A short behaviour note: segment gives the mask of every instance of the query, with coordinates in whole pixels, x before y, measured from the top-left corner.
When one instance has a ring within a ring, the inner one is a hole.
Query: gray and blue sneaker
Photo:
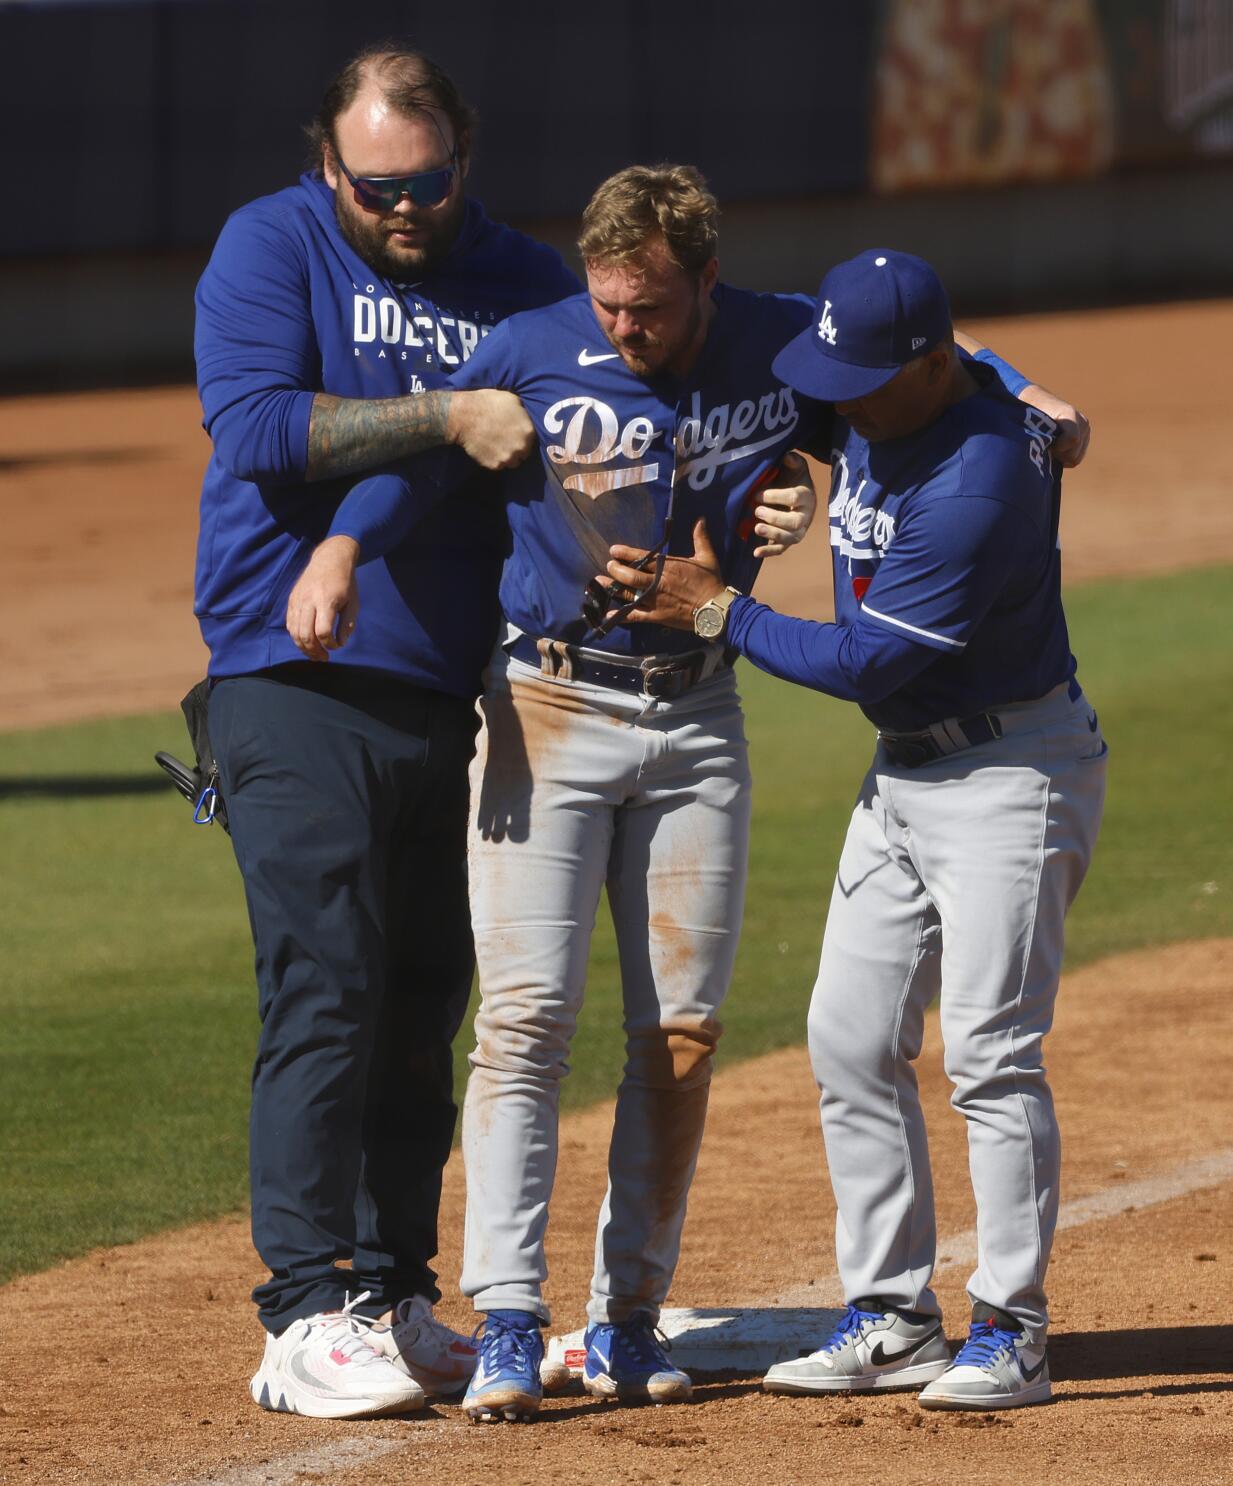
[[[1011,1317],[981,1303],[975,1306],[969,1336],[947,1371],[922,1391],[918,1400],[923,1408],[955,1410],[997,1410],[1042,1403],[1051,1399],[1051,1385],[1044,1342],[1033,1342]]]
[[[542,1399],[540,1368],[545,1350],[537,1316],[527,1312],[495,1311],[487,1314],[479,1342],[479,1355],[462,1403],[465,1413],[476,1422],[525,1421],[538,1412]]]
[[[583,1370],[583,1384],[587,1393],[595,1397],[622,1401],[683,1402],[691,1396],[692,1384],[688,1374],[673,1365],[650,1316],[642,1311],[622,1322],[594,1324],[587,1329],[584,1338],[586,1353]]]
[[[868,1392],[919,1387],[943,1374],[950,1365],[950,1355],[940,1321],[935,1317],[903,1313],[885,1306],[883,1302],[872,1298],[848,1307],[843,1318],[822,1347],[807,1356],[773,1365],[763,1378],[763,1388],[770,1392],[804,1394],[839,1392]]]

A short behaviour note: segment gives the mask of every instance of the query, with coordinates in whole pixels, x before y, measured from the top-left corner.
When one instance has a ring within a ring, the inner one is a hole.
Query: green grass
[[[255,1026],[251,957],[241,886],[225,835],[189,826],[187,808],[171,791],[151,793],[153,750],[183,747],[181,717],[170,714],[0,736],[0,825],[4,950],[0,1000],[0,1280],[63,1257],[238,1207],[244,1202],[247,1089]],[[1070,919],[1068,964],[1072,967],[1116,950],[1233,932],[1233,849],[1228,840],[1233,784],[1223,764],[1233,730],[1232,569],[1173,578],[1091,585],[1073,593],[1067,602],[1082,681],[1099,709],[1112,749],[1108,810],[1096,864]],[[723,1052],[729,1061],[801,1040],[832,875],[852,798],[870,753],[871,731],[854,709],[741,668],[754,759],[755,821],[747,917]],[[576,1106],[610,1094],[622,1059],[615,951],[602,914],[565,1103]]]
[[[0,1276],[43,1266],[57,1258],[240,1205],[245,1195],[245,1103],[253,1024],[247,985],[251,963],[240,884],[222,832],[193,830],[172,792],[124,793],[156,781],[150,758],[156,746],[180,748],[183,720],[172,714],[0,737],[0,816],[3,820],[4,973],[0,978]],[[62,779],[78,788],[120,792],[65,796],[56,792]],[[23,794],[42,779],[48,792]]]

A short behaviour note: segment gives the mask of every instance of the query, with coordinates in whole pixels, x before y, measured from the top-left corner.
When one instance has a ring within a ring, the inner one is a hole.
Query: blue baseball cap
[[[819,288],[814,324],[787,344],[773,362],[773,372],[786,384],[815,399],[831,402],[853,401],[877,390],[891,380],[903,366],[953,335],[950,308],[944,286],[930,265],[914,255],[886,249],[871,249],[830,269]]]

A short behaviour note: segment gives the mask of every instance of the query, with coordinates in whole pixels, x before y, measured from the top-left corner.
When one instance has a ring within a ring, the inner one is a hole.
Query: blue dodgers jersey
[[[298,185],[244,206],[227,222],[198,288],[195,349],[205,426],[215,446],[202,488],[195,605],[215,676],[235,675],[302,658],[284,628],[287,597],[316,543],[325,536],[341,496],[353,480],[304,482],[310,409],[317,391],[354,399],[387,398],[443,387],[502,318],[577,292],[578,282],[554,251],[490,219],[476,201],[468,201],[458,238],[445,259],[419,283],[399,284],[380,277],[354,252],[338,230],[333,193],[318,175],[305,175]],[[407,540],[357,574],[364,619],[352,640],[329,664],[368,666],[457,695],[474,695],[498,625],[496,587],[507,538],[492,478],[472,467],[467,488],[476,514],[463,534],[445,511],[431,513]]]
[[[871,623],[937,652],[938,657],[887,698],[862,708],[879,727],[912,731],[947,717],[971,715],[999,705],[1038,698],[1075,673],[1060,593],[1060,556],[1057,543],[1061,474],[1048,453],[1054,425],[1045,415],[1011,397],[996,381],[951,407],[928,428],[907,437],[868,444],[836,414],[829,509],[837,623]]]
[[[716,310],[697,363],[684,379],[664,374],[643,379],[629,370],[607,341],[585,293],[533,313],[513,316],[493,332],[452,383],[455,387],[497,386],[517,392],[535,425],[540,455],[506,477],[505,492],[513,545],[502,574],[500,597],[505,616],[523,632],[628,654],[670,653],[697,647],[694,635],[647,624],[618,626],[602,640],[579,617],[586,582],[603,569],[611,542],[651,548],[661,540],[671,492],[675,491],[670,553],[691,554],[695,521],[704,516],[727,582],[747,593],[758,571],[749,515],[765,480],[787,451],[811,440],[823,411],[777,380],[770,367],[775,354],[812,318],[812,303],[803,297],[756,294],[720,284],[715,291]]]

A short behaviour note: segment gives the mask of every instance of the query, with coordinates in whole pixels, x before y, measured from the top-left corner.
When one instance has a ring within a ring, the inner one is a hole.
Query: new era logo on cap
[[[774,361],[774,371],[785,383],[816,399],[837,402],[859,399],[885,384],[907,363],[952,335],[949,305],[945,290],[931,266],[914,255],[887,250],[870,250],[829,270],[818,292],[816,325],[790,342]]]

